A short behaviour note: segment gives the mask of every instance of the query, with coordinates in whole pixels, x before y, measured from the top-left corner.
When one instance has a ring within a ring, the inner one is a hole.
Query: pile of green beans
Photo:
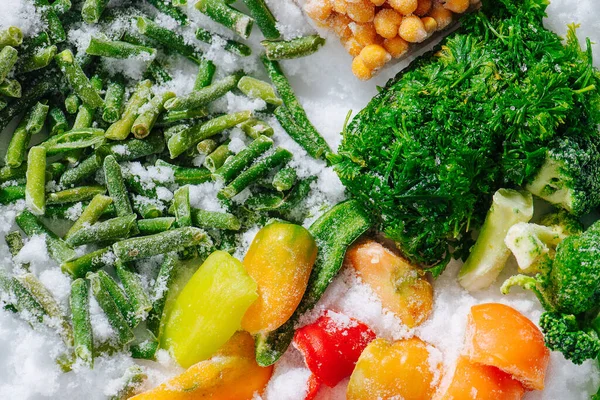
[[[233,8],[229,0],[199,0],[195,7],[245,40],[256,24],[264,34],[265,64],[275,86],[239,71],[213,80],[218,68],[188,36],[133,7],[107,8],[108,0],[84,0],[74,9],[70,0],[33,0],[45,23],[45,29],[35,36],[25,37],[17,26],[0,31],[0,132],[14,125],[0,171],[0,205],[16,204],[18,231],[9,232],[5,238],[15,265],[25,236],[43,235],[50,256],[71,279],[70,314],[65,314],[49,290],[22,264],[13,275],[0,268],[0,292],[6,292],[4,307],[19,314],[35,327],[42,324],[58,332],[66,347],[57,361],[65,371],[77,360],[92,369],[97,356],[116,351],[127,351],[135,358],[153,359],[158,348],[161,321],[176,278],[188,259],[205,257],[215,250],[235,251],[244,231],[277,217],[300,223],[303,218],[299,205],[309,194],[314,177],[302,177],[289,164],[293,154],[273,143],[274,128],[267,123],[270,113],[311,156],[322,159],[330,149],[312,125],[275,60],[305,56],[317,50],[324,42],[318,35],[282,41],[274,17],[263,0],[244,0],[251,16]],[[160,13],[168,15],[202,42],[219,46],[241,58],[253,54],[249,45],[198,26],[191,32],[183,0],[146,0]],[[166,55],[184,57],[199,66],[194,86],[189,93],[177,95],[165,89],[164,83],[172,79]],[[211,103],[232,92],[264,101],[267,106],[259,116],[249,110],[211,115]],[[136,82],[103,67],[103,59],[147,59],[145,79]],[[91,329],[90,296],[95,298],[115,333],[109,343],[98,343]],[[98,24],[102,34],[93,35],[85,52],[77,53],[67,39],[72,28],[80,24]],[[197,208],[194,186],[209,182],[221,189],[214,200],[222,210]],[[168,172],[169,182],[135,176],[131,163]],[[158,275],[150,278],[137,262],[153,257],[163,258]],[[235,149],[227,134],[237,126],[246,134],[246,147]],[[143,371],[129,371],[124,396],[144,378]],[[66,233],[55,224],[56,219],[72,221]],[[120,18],[133,24],[111,23]]]

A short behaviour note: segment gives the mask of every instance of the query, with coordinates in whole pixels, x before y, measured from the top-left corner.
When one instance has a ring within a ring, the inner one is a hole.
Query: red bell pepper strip
[[[310,375],[308,382],[308,389],[307,394],[304,400],[314,400],[319,391],[321,387],[321,383],[317,377],[313,374]]]
[[[361,322],[341,314],[328,311],[313,323],[297,330],[294,337],[295,346],[303,354],[306,364],[316,379],[330,387],[334,387],[343,379],[350,376],[361,353],[370,342],[376,338],[375,334],[368,326]]]

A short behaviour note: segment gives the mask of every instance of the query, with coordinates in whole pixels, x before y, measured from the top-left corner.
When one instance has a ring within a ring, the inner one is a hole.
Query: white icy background
[[[63,374],[53,361],[61,346],[60,340],[51,332],[33,331],[28,325],[7,312],[0,311],[0,398],[25,400],[42,399],[103,399],[119,390],[121,373],[134,362],[124,354],[97,359],[94,370],[76,366],[74,372]],[[431,319],[414,331],[409,331],[392,315],[385,312],[371,291],[348,272],[343,272],[330,287],[316,310],[304,319],[308,322],[322,309],[331,308],[368,323],[382,337],[396,339],[415,334],[440,349],[446,366],[451,366],[461,349],[467,313],[473,304],[492,301],[507,303],[524,313],[534,321],[538,320],[541,310],[533,295],[516,289],[510,296],[501,296],[497,286],[473,296],[460,289],[455,278],[459,266],[454,262],[435,283],[435,307]],[[340,132],[348,110],[359,111],[377,93],[376,85],[383,86],[407,61],[391,65],[369,82],[361,82],[354,78],[350,70],[351,58],[332,34],[320,31],[329,40],[321,51],[303,59],[283,62],[283,66],[310,118],[334,149],[340,142]],[[526,400],[588,399],[600,383],[596,366],[591,362],[576,367],[557,353],[553,353],[544,391],[526,393]],[[286,136],[274,120],[269,120],[276,128],[276,141],[295,153],[294,163],[305,175],[318,174],[317,192],[309,200],[316,216],[328,205],[343,199],[343,187],[333,172],[322,163],[310,160],[300,148]],[[589,36],[593,41],[600,42],[600,7],[596,0],[554,0],[549,8],[548,27],[561,34],[565,33],[567,24],[573,22],[581,24],[580,37]],[[298,352],[292,348],[282,358],[264,395],[267,400],[303,400],[308,373]],[[70,282],[49,258],[41,240],[34,237],[29,240],[20,260],[32,262],[32,269],[66,307]],[[11,25],[21,26],[26,35],[40,31],[42,25],[29,0],[0,0],[0,28]],[[313,31],[293,0],[267,0],[281,24],[286,38]],[[265,75],[254,57],[241,60],[213,46],[207,54],[219,64],[222,75],[241,67],[259,77]],[[151,387],[180,371],[163,351],[157,363],[143,362],[150,378],[146,386]],[[3,239],[4,234],[12,230],[15,211],[23,207],[22,202],[10,207],[0,207],[0,265],[9,266],[8,250]],[[179,93],[186,92],[193,82],[196,68],[185,61],[180,61],[180,68],[169,88]],[[239,96],[229,95],[213,106],[217,109],[232,111],[247,109],[259,109],[263,106]],[[214,202],[214,189],[205,185],[193,191],[197,206],[219,208]],[[110,335],[110,329],[98,306],[93,306],[94,333],[100,337]],[[323,388],[319,394],[318,399],[345,399],[345,381],[333,389]],[[94,29],[84,28],[69,38],[84,49]],[[190,8],[194,20],[226,35],[225,30]],[[134,76],[143,70],[141,64],[113,65]],[[0,137],[0,154],[4,154],[9,134],[5,131]],[[259,49],[260,36],[256,28],[250,42],[254,48]],[[255,232],[246,234],[245,246],[249,244]],[[598,55],[600,47],[596,44],[593,51]],[[244,249],[240,249],[237,256],[243,256]],[[511,268],[507,268],[505,275],[511,275]],[[113,6],[123,0],[112,0]]]

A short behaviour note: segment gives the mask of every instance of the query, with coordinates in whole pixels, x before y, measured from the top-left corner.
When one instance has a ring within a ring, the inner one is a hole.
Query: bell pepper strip
[[[357,320],[328,310],[324,315],[311,324],[298,329],[294,336],[294,345],[303,354],[307,366],[318,380],[328,386],[333,387],[346,377],[350,376],[362,352],[370,342],[376,338],[375,333],[365,324]]]
[[[319,379],[313,374],[311,374],[307,383],[308,383],[307,393],[304,399],[305,400],[314,400],[319,392],[322,385]]]

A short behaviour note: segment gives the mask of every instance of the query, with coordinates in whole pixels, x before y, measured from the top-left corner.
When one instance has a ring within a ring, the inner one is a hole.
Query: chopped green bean
[[[121,117],[121,119],[111,125],[107,130],[105,134],[106,138],[114,140],[123,140],[127,138],[138,115],[142,106],[148,102],[151,94],[151,89],[152,83],[148,79],[139,83],[136,90],[129,100]]]
[[[227,186],[218,192],[218,197],[223,200],[231,199],[255,181],[269,173],[273,169],[288,162],[292,158],[292,154],[288,151],[282,148],[277,148],[274,153],[258,161],[237,177]]]
[[[252,118],[247,121],[241,124],[240,127],[245,134],[252,139],[256,139],[261,136],[265,136],[269,137],[273,136],[274,132],[273,128],[263,121],[255,118]]]
[[[43,112],[48,110],[48,107],[41,103],[37,103],[33,108],[31,108],[16,128],[10,141],[8,147],[5,157],[5,161],[6,165],[12,168],[18,168],[25,160],[25,155],[32,135],[39,133],[41,127],[38,120],[42,115]]]
[[[228,144],[230,143],[226,142],[218,147],[210,154],[204,159],[204,165],[210,172],[214,174],[217,170],[223,166],[227,159],[231,157],[233,153],[229,149]]]
[[[74,341],[74,349],[76,356],[80,359],[89,367],[93,368],[93,356],[94,352],[93,343],[93,338],[89,306],[89,285],[86,280],[79,278],[71,283],[70,305],[72,316],[72,321]]]
[[[109,155],[104,160],[104,170],[107,188],[109,193],[113,200],[118,216],[127,216],[133,213],[133,212],[124,181],[121,168],[114,156]]]
[[[26,87],[22,94],[21,98],[13,101],[7,107],[0,111],[0,131],[4,129],[11,122],[13,118],[34,106],[36,102],[53,91],[57,90],[58,86],[58,79],[57,74],[50,74],[44,76],[38,81],[31,85]]]
[[[82,7],[81,12],[82,17],[84,21],[90,24],[94,24],[99,22],[100,18],[110,0],[85,0]]]
[[[117,274],[122,283],[126,293],[132,305],[135,319],[138,320],[145,320],[149,312],[152,308],[151,302],[144,288],[140,277],[137,273],[133,272],[129,266],[117,260],[116,269]]]
[[[75,279],[85,277],[88,272],[95,272],[112,263],[114,259],[114,255],[112,252],[110,246],[87,254],[83,256],[61,264],[61,270],[70,275]]]
[[[250,11],[250,15],[253,17],[265,38],[270,39],[278,39],[281,35],[277,27],[277,22],[264,0],[243,0]]]
[[[224,50],[244,57],[251,55],[252,51],[250,47],[242,43],[233,40],[227,39],[215,33],[213,33],[203,28],[199,27],[196,31],[196,38],[199,40],[212,45],[216,38],[217,43],[224,43]]]
[[[21,57],[17,65],[17,74],[23,74],[42,69],[48,67],[56,55],[58,50],[57,46],[53,45],[41,46],[35,49],[31,52],[26,53],[23,57]]]
[[[68,130],[68,121],[64,113],[61,108],[56,106],[52,106],[48,113],[49,131],[49,135],[52,136],[63,133]]]
[[[162,167],[169,168],[173,171],[175,183],[179,185],[185,185],[189,184],[194,185],[200,184],[212,180],[211,172],[204,168],[200,168],[182,167],[170,164],[160,159],[156,161],[156,166]]]
[[[72,6],[72,4],[71,0],[55,0],[52,4],[51,6],[57,15],[62,16],[71,10]]]
[[[196,109],[176,111],[169,111],[160,115],[157,124],[162,126],[170,124],[184,120],[196,118],[201,118],[207,116],[208,114],[205,108],[200,108]]]
[[[298,101],[289,82],[281,69],[278,62],[270,60],[266,57],[262,57],[262,61],[266,68],[269,75],[284,103],[286,107],[280,106],[276,111],[276,115],[284,127],[292,137],[296,141],[309,152],[308,153],[315,158],[323,158],[331,151],[327,143],[312,124],[309,120],[304,109]],[[291,129],[295,125],[300,128],[290,133]]]
[[[181,262],[175,253],[167,253],[164,257],[152,290],[153,308],[148,316],[147,323],[148,328],[155,336],[159,336],[160,327],[163,313],[171,285],[176,274],[177,270],[181,268]]]
[[[297,178],[297,171],[293,168],[283,168],[276,173],[273,179],[272,184],[275,189],[280,192],[289,190],[295,185]]]
[[[91,199],[98,194],[104,194],[106,190],[105,186],[96,185],[92,186],[81,186],[67,189],[60,191],[47,194],[46,204],[55,204],[74,203]]]
[[[50,291],[31,273],[26,273],[16,278],[42,308],[48,318],[44,318],[44,322],[51,328],[56,329],[62,339],[67,346],[73,346],[73,338],[71,325],[62,311],[58,303]]]
[[[247,96],[253,98],[257,98],[261,99],[270,104],[278,106],[283,104],[282,100],[278,97],[273,86],[268,83],[258,79],[249,76],[245,76],[240,79],[237,86],[239,90],[243,92]]]
[[[0,82],[4,81],[7,77],[14,67],[18,59],[18,51],[11,46],[5,46],[0,52]]]
[[[86,51],[87,54],[109,58],[126,59],[139,56],[148,57],[154,57],[156,54],[156,49],[148,47],[136,45],[127,42],[119,41],[112,41],[105,37],[92,37],[89,45]]]
[[[214,151],[219,145],[217,141],[213,139],[206,139],[204,140],[203,140],[197,144],[197,150],[199,154],[204,155],[208,155]]]
[[[123,79],[120,75],[108,81],[109,82],[106,90],[105,99],[105,104],[102,116],[103,120],[109,123],[117,122],[120,118],[125,94],[125,87]]]
[[[241,229],[241,223],[235,215],[227,213],[221,212],[208,211],[200,209],[192,209],[191,213],[192,217],[193,225],[200,228],[237,231]]]
[[[134,213],[127,216],[118,217],[101,222],[98,222],[92,225],[83,227],[67,238],[66,242],[72,246],[78,246],[89,243],[108,242],[113,242],[127,238],[132,235],[132,231],[136,225],[136,221],[137,217]]]
[[[76,259],[76,252],[66,243],[39,221],[37,217],[27,210],[25,210],[16,216],[16,224],[29,236],[44,234],[46,237],[46,242],[50,256],[58,262],[61,263]]]
[[[46,181],[58,181],[61,176],[65,172],[66,168],[65,164],[59,162],[55,162],[48,165],[47,164],[46,171]]]
[[[175,218],[171,217],[158,217],[160,218],[142,219],[137,221],[138,228],[141,235],[151,235],[166,231],[170,229],[174,226]]]
[[[86,276],[90,282],[92,291],[97,301],[107,317],[111,326],[117,334],[117,339],[118,345],[123,346],[134,340],[134,335],[127,321],[120,311],[116,304],[114,299],[103,284],[98,274],[104,272],[99,270],[99,273],[90,273]]]
[[[163,13],[171,17],[177,21],[181,25],[188,25],[188,18],[186,14],[179,8],[168,2],[164,0],[148,0],[148,3],[152,4],[156,8]]]
[[[4,269],[0,269],[0,293],[2,292],[6,294],[6,298],[13,302],[8,304],[12,309],[21,314],[21,315],[26,321],[31,323],[36,322],[41,323],[45,315],[45,311],[41,305],[37,302],[25,287],[15,278],[7,273]]]
[[[198,10],[203,13],[216,22],[221,24],[244,38],[248,40],[252,29],[254,21],[252,18],[233,8],[228,5],[228,1],[222,0],[200,0],[194,5]]]
[[[149,219],[162,217],[163,213],[164,206],[159,202],[155,200],[147,198],[143,196],[134,196],[133,201],[133,207],[134,211],[138,213],[143,219]]]
[[[153,235],[127,239],[113,244],[113,250],[119,259],[125,262],[133,261],[138,259],[151,257],[155,255],[163,254],[169,252],[182,250],[187,247],[198,245],[207,240],[207,236],[202,230],[192,227],[185,227],[167,231]]]
[[[216,71],[216,67],[213,62],[204,58],[201,58],[198,63],[198,71],[194,85],[194,92],[210,85],[211,85],[214,75]]]
[[[167,101],[164,106],[168,110],[183,110],[200,108],[221,97],[235,88],[242,75],[241,73],[235,73],[210,85],[194,91],[190,92],[187,96],[174,98]]]
[[[21,235],[18,231],[14,231],[5,235],[5,241],[7,245],[12,256],[13,257],[17,256],[17,255],[24,246],[23,241]]]
[[[67,36],[63,26],[60,19],[53,8],[49,4],[48,0],[34,0],[34,4],[36,8],[40,9],[42,15],[42,19],[46,26],[46,31],[51,40],[55,44],[60,43],[66,40]]]
[[[35,146],[29,150],[26,177],[26,205],[31,212],[36,215],[43,215],[45,212],[46,197],[45,193],[46,177],[46,151],[43,147]]]
[[[59,183],[64,187],[70,187],[76,184],[93,175],[102,167],[102,163],[101,158],[98,154],[94,153],[81,162],[76,166],[66,171],[60,178]]]
[[[139,32],[163,45],[163,46],[180,54],[194,62],[199,63],[202,56],[202,50],[187,43],[183,36],[180,35],[172,30],[168,29],[145,17],[138,17],[136,25]]]
[[[0,30],[0,48],[7,46],[11,46],[16,47],[21,45],[23,41],[23,32],[17,27],[11,26],[5,29]]]
[[[22,95],[22,90],[20,82],[14,79],[6,79],[0,83],[0,94],[9,97],[16,98],[20,98]]]
[[[74,93],[69,94],[65,99],[65,108],[68,113],[72,115],[77,113],[81,104],[81,99]]]
[[[157,339],[153,333],[149,330],[139,326],[135,331],[135,339],[129,347],[130,354],[132,358],[138,359],[155,360],[156,353],[159,347],[159,343]]]
[[[326,41],[318,35],[310,35],[284,41],[276,40],[266,40],[261,42],[265,49],[266,57],[271,60],[277,60],[298,58],[307,56],[317,51]]]
[[[123,141],[109,144],[98,149],[98,153],[107,155],[110,154],[114,156],[117,161],[131,161],[151,155],[161,153],[165,147],[165,143],[161,135],[151,133],[149,136],[142,140],[142,139],[131,138]]]
[[[164,112],[164,103],[171,98],[175,97],[175,93],[169,91],[155,95],[149,103],[149,107],[145,107],[145,111],[138,116],[132,126],[131,131],[137,139],[142,139],[149,135],[149,134],[157,120],[160,113]]]
[[[251,111],[242,111],[217,117],[201,124],[195,125],[174,134],[168,141],[168,146],[171,158],[175,158],[180,155],[188,149],[204,139],[211,137],[221,132],[226,129],[229,129],[251,118]]]
[[[176,218],[176,223],[177,227],[181,227],[192,226],[192,222],[191,209],[189,195],[189,186],[183,186],[176,190],[174,194],[173,202],[174,214]]]
[[[103,106],[103,101],[97,91],[93,86],[83,71],[81,67],[75,60],[74,56],[70,50],[65,50],[55,56],[56,62],[67,79],[72,89],[81,99],[85,103],[92,107],[97,108]]]
[[[9,204],[14,202],[18,200],[25,199],[26,195],[26,190],[25,185],[19,185],[15,186],[7,186],[3,188],[0,188],[0,204]]]
[[[227,184],[238,175],[253,162],[267,151],[273,146],[273,141],[269,138],[265,136],[261,136],[256,139],[248,146],[235,155],[226,160],[224,164],[215,171],[213,175],[216,180],[223,182]]]
[[[39,101],[32,109],[29,117],[27,120],[26,129],[31,135],[35,135],[41,132],[49,110],[49,106]]]
[[[83,128],[71,130],[58,135],[52,136],[39,145],[44,147],[49,155],[53,155],[68,152],[75,149],[81,149],[101,144],[104,140],[105,133],[102,129],[92,128]]]
[[[108,206],[112,204],[112,198],[98,193],[90,202],[81,215],[71,227],[64,237],[67,240],[77,232],[87,226],[91,226],[97,222],[108,207]]]

